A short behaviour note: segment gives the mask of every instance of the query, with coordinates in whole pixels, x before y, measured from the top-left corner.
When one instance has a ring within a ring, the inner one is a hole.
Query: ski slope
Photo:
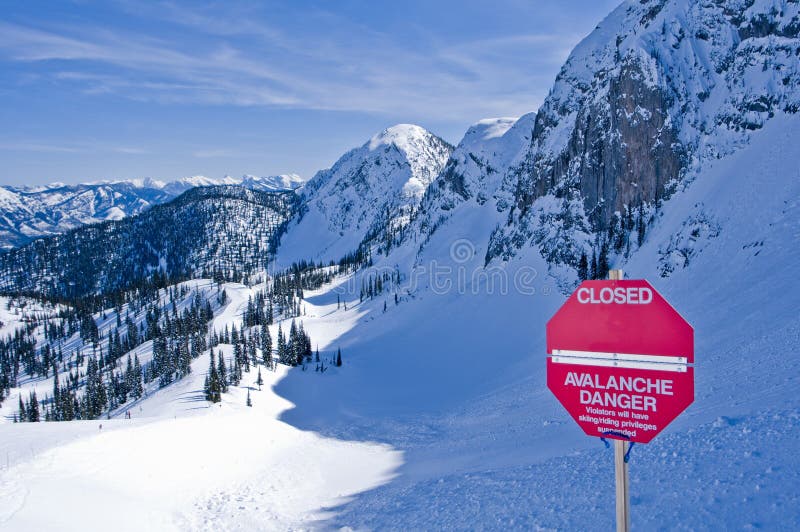
[[[292,404],[273,393],[273,387],[290,369],[280,365],[275,373],[261,369],[265,384],[259,392],[255,368],[245,374],[241,385],[225,395],[221,404],[211,405],[203,399],[203,382],[208,365],[208,354],[192,362],[192,375],[142,400],[131,408],[132,419],[125,419],[122,412],[110,420],[40,423],[2,424],[0,446],[0,527],[4,530],[219,530],[292,529],[327,518],[326,508],[344,503],[351,495],[390,480],[401,461],[401,454],[385,445],[335,440],[289,426],[277,417]],[[230,301],[215,317],[214,327],[238,324],[252,290],[240,285],[225,285]],[[305,373],[307,386],[315,386],[314,379],[335,378],[333,369],[325,374]],[[232,346],[219,346],[229,360],[232,356]],[[51,379],[37,384],[42,391],[53,384]],[[15,397],[4,403],[4,413],[11,410]],[[248,388],[254,406],[245,406]],[[48,501],[44,512],[39,501]]]

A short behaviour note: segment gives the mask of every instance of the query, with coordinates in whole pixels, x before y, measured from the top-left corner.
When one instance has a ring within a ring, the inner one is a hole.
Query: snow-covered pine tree
[[[27,412],[28,414],[28,421],[33,422],[39,422],[40,420],[39,403],[36,395],[36,391],[34,390],[30,393]]]
[[[206,400],[213,402],[219,402],[220,398],[220,385],[219,376],[215,362],[214,351],[212,348],[210,354],[209,370],[208,371],[207,380],[208,384],[206,390]]]
[[[298,351],[299,344],[297,332],[297,327],[294,319],[292,319],[290,328],[289,339],[287,345],[289,363],[293,366],[295,366],[302,363]]]

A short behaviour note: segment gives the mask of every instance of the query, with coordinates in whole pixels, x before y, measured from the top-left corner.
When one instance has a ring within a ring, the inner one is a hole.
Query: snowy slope
[[[113,528],[123,530],[155,529],[159,530],[280,529],[293,528],[328,517],[325,508],[344,503],[352,493],[366,490],[390,479],[402,456],[384,445],[332,440],[291,427],[276,418],[292,404],[274,394],[272,388],[290,369],[280,365],[274,373],[261,368],[265,383],[261,391],[256,384],[256,368],[245,374],[241,384],[225,395],[221,404],[212,405],[203,400],[202,387],[208,365],[208,351],[193,362],[190,376],[160,390],[155,382],[148,385],[145,397],[111,413],[112,419],[55,423],[9,423],[16,404],[16,389],[0,409],[0,423],[4,436],[0,441],[4,461],[0,468],[0,523],[4,530],[74,530]],[[217,309],[212,328],[219,330],[239,323],[250,296],[259,288],[227,283],[220,287],[207,279],[184,284],[190,291],[186,300],[178,303],[178,311],[186,307],[196,291],[210,297],[224,289],[228,297],[226,305]],[[23,312],[0,312],[8,328],[24,322],[25,316],[47,310],[28,301]],[[36,390],[42,398],[52,387],[53,377],[25,382],[20,391]],[[61,511],[42,512],[31,500],[58,501]],[[323,374],[305,373],[307,386],[319,379],[337,378],[334,368]],[[234,346],[222,344],[215,350],[231,362]],[[70,511],[86,503],[87,497],[98,507],[90,513]],[[149,341],[136,350],[144,363],[150,362]],[[99,324],[102,337],[115,323],[110,315]],[[314,329],[315,335],[325,340],[332,331]],[[63,345],[68,353],[74,349],[77,337]],[[244,406],[248,389],[254,406]],[[166,294],[162,292],[162,305],[167,305]],[[124,419],[125,410],[131,412],[131,419]],[[72,487],[65,491],[63,481]]]
[[[404,451],[405,461],[397,480],[344,506],[332,524],[381,529],[458,528],[544,528],[599,530],[613,528],[612,455],[597,440],[586,438],[545,388],[544,325],[564,298],[546,275],[547,264],[533,251],[504,265],[512,288],[506,296],[469,282],[481,261],[446,256],[449,245],[463,236],[463,227],[449,224],[433,236],[426,252],[440,260],[438,268],[450,266],[450,288],[443,291],[427,286],[384,313],[381,300],[359,307],[365,315],[357,326],[337,340],[349,352],[347,373],[310,394],[290,373],[277,390],[298,406],[283,416],[292,424],[341,438],[383,441]],[[751,145],[707,168],[702,177],[667,203],[646,246],[624,268],[634,277],[647,276],[696,328],[696,402],[651,445],[635,447],[631,466],[634,528],[729,529],[747,527],[790,529],[800,525],[796,432],[800,418],[800,362],[794,348],[800,338],[800,293],[788,288],[800,267],[800,175],[795,165],[800,119],[780,115],[753,136]],[[684,267],[662,278],[659,261],[678,234],[692,234],[699,211],[720,226],[717,238],[696,240],[695,253]],[[526,270],[533,282],[517,284]],[[459,291],[460,270],[467,281]],[[323,409],[338,416],[317,415]]]

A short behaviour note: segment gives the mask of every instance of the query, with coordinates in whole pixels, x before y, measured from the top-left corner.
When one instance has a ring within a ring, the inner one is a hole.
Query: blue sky
[[[469,124],[488,116],[516,116],[538,109],[568,53],[618,2],[614,1],[404,1],[179,2],[103,1],[21,2],[1,0],[0,5],[0,183],[17,185],[143,177],[172,179],[188,175],[267,175],[293,172],[309,177],[387,126],[402,122],[416,123],[456,144]]]

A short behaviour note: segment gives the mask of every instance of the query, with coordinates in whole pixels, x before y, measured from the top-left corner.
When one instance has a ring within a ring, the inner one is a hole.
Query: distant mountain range
[[[137,215],[83,226],[0,253],[0,291],[40,293],[55,298],[68,298],[107,293],[139,286],[141,282],[156,277],[175,280],[203,277],[235,279],[263,270],[273,257],[278,239],[296,212],[297,196],[294,191],[261,191],[238,186],[217,185],[191,188],[168,203],[157,205]]]
[[[305,181],[296,174],[275,176],[261,177],[247,175],[239,178],[227,176],[218,179],[201,176],[186,177],[174,181],[166,182],[151,179],[108,181],[70,185],[58,183],[45,186],[31,187],[0,186],[0,249],[18,247],[36,238],[60,233],[88,224],[111,220],[117,220],[140,213],[152,206],[169,201],[193,187],[225,185],[239,185],[258,191],[278,191],[293,190],[302,186]]]

